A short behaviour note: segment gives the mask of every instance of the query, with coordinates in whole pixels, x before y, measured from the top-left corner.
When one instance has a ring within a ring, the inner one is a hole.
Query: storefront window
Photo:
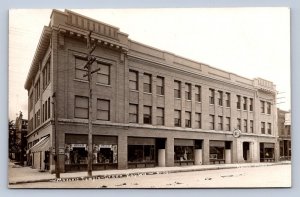
[[[174,146],[174,160],[177,161],[190,161],[194,160],[194,151],[193,146]]]
[[[67,144],[65,148],[65,164],[87,164],[88,151],[87,150],[87,144]]]
[[[117,145],[95,145],[94,143],[93,148],[93,163],[100,163],[104,164],[113,163],[117,163]]]
[[[272,148],[265,148],[264,158],[267,159],[273,159],[274,157],[273,152],[274,154],[274,149]]]
[[[128,145],[128,162],[155,162],[155,153],[155,146],[153,145]]]
[[[210,149],[210,160],[224,160],[224,157],[225,147],[219,147],[211,146]]]

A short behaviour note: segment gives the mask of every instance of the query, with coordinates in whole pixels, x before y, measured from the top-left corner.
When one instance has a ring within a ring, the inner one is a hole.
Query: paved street
[[[291,187],[291,165],[285,165],[264,166],[258,167],[244,167],[238,168],[217,170],[199,171],[149,175],[142,175],[119,178],[110,178],[102,179],[84,180],[57,182],[54,181],[48,182],[26,183],[10,185],[11,188],[213,188],[217,187],[222,188],[230,187],[228,188],[237,187]]]

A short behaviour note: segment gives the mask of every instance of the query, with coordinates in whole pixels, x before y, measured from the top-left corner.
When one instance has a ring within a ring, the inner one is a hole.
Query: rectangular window
[[[195,118],[196,126],[195,124],[196,128],[201,128],[201,113],[197,113],[195,114]]]
[[[152,115],[151,110],[151,106],[144,106],[144,114],[143,121],[144,119],[144,124],[150,124],[153,122],[151,121],[152,119],[151,113]]]
[[[143,80],[144,81],[143,86],[143,91],[147,93],[151,93],[152,91],[152,79],[151,81],[152,76],[149,74],[144,73]]]
[[[230,107],[230,93],[226,92],[226,107]]]
[[[237,109],[241,109],[241,96],[239,95],[237,95]]]
[[[253,126],[253,120],[250,120],[250,133],[254,133],[254,126],[253,128],[254,124]]]
[[[247,110],[247,97],[243,97],[243,110]]]
[[[185,127],[191,128],[191,112],[187,112],[186,110],[185,115]]]
[[[35,87],[34,91],[35,89],[35,102],[37,102],[40,97],[40,79],[38,79],[34,87]]]
[[[134,104],[130,104],[129,107],[129,123],[138,123],[138,105]]]
[[[42,72],[43,80],[43,89],[45,89],[47,87],[50,82],[50,60],[48,60],[48,61],[44,67]]]
[[[195,88],[195,99],[197,102],[201,102],[201,86],[196,85]]]
[[[80,118],[87,119],[89,116],[89,98],[87,97],[79,96],[75,96],[75,111],[74,109],[75,114],[75,118]]]
[[[267,102],[267,114],[271,114],[271,103],[269,102]]]
[[[129,88],[132,90],[138,90],[138,72],[136,71],[130,70],[129,73]]]
[[[272,133],[271,124],[272,123],[268,123],[268,134],[271,134]]]
[[[265,134],[265,122],[261,122],[261,133],[264,134]]]
[[[174,126],[176,127],[180,127],[181,125],[181,111],[179,110],[174,110]]]
[[[50,117],[48,117],[47,109],[48,105],[48,101],[46,99],[44,109],[45,110],[44,113],[44,120],[46,120]]]
[[[248,132],[247,125],[248,127],[247,123],[247,119],[244,119],[243,125],[244,129],[244,132]]]
[[[174,97],[177,98],[181,98],[181,82],[179,81],[174,81]]]
[[[215,115],[209,115],[209,128],[210,130],[214,130],[215,129],[214,122],[215,124],[214,116]]]
[[[97,82],[102,84],[109,85],[110,85],[110,65],[106,64],[105,64],[98,62],[98,68],[100,68],[100,69],[97,73]]]
[[[209,89],[210,94],[209,97],[209,102],[210,104],[214,104],[215,96],[215,90],[213,89]]]
[[[218,91],[218,104],[219,106],[223,106],[223,92],[222,91]]]
[[[241,119],[239,118],[237,118],[237,129],[241,130]]]
[[[164,125],[164,108],[157,108],[156,112],[157,116],[157,125]]]
[[[218,130],[223,130],[223,116],[218,116]]]
[[[225,121],[226,119],[225,128],[226,131],[230,131],[230,117],[226,117]]]
[[[110,100],[101,99],[97,99],[97,118],[98,120],[102,120],[109,121],[110,119]]]
[[[50,118],[50,107],[51,109],[50,104],[50,96],[48,99],[48,108],[47,112],[48,114],[48,118]]]
[[[76,79],[85,80],[86,80],[87,82],[88,78],[87,76],[84,77],[85,74],[87,74],[87,70],[83,67],[85,66],[87,61],[82,58],[76,57],[75,60],[75,77]]]
[[[250,98],[250,102],[249,109],[251,111],[253,111],[253,98]]]
[[[261,113],[265,113],[265,102],[264,101],[260,101],[261,107]]]
[[[157,86],[156,87],[156,91],[158,95],[164,95],[164,78],[159,76],[157,76],[157,80],[156,84]]]
[[[44,114],[45,116],[45,104],[43,104],[42,107],[42,118],[41,119],[43,123],[45,119]]]
[[[191,100],[191,84],[187,83],[185,83],[185,99],[187,100]]]

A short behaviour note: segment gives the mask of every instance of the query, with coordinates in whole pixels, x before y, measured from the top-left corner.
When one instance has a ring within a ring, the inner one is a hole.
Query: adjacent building
[[[279,136],[278,140],[280,151],[280,160],[291,160],[291,113],[280,109],[278,109],[278,136]]]
[[[93,90],[92,109],[93,135],[93,170],[138,168],[162,166],[196,165],[222,163],[273,162],[278,160],[279,156],[277,125],[276,90],[272,82],[260,78],[250,79],[197,62],[129,39],[128,34],[121,32],[118,28],[68,10],[64,11],[53,10],[49,25],[44,28],[29,71],[25,85],[28,92],[29,119],[28,148],[35,168],[54,171],[54,152],[55,142],[59,147],[59,167],[62,172],[86,170],[87,164],[89,83],[85,74],[87,35],[91,31],[92,42],[97,44],[93,54],[96,58],[92,69],[101,68],[93,77],[92,86]]]

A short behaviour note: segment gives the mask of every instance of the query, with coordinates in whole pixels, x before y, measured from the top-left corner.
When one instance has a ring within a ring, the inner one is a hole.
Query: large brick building
[[[57,135],[59,168],[63,171],[85,170],[87,166],[88,118],[89,85],[85,73],[86,42],[87,34],[91,31],[92,42],[98,44],[93,54],[96,58],[92,69],[100,67],[100,71],[93,76],[93,109],[92,113],[93,129],[93,169],[121,169],[157,166],[194,165],[221,163],[266,162],[278,160],[276,94],[276,89],[272,82],[257,78],[253,80],[169,53],[134,41],[116,27],[92,19],[67,10],[63,12],[53,10],[49,25],[44,28],[29,71],[25,86],[28,91],[29,120],[28,147],[35,168],[54,170],[54,158],[52,152],[55,140],[55,130]],[[57,107],[53,109],[53,99],[57,100]],[[54,114],[58,125],[54,124]]]

